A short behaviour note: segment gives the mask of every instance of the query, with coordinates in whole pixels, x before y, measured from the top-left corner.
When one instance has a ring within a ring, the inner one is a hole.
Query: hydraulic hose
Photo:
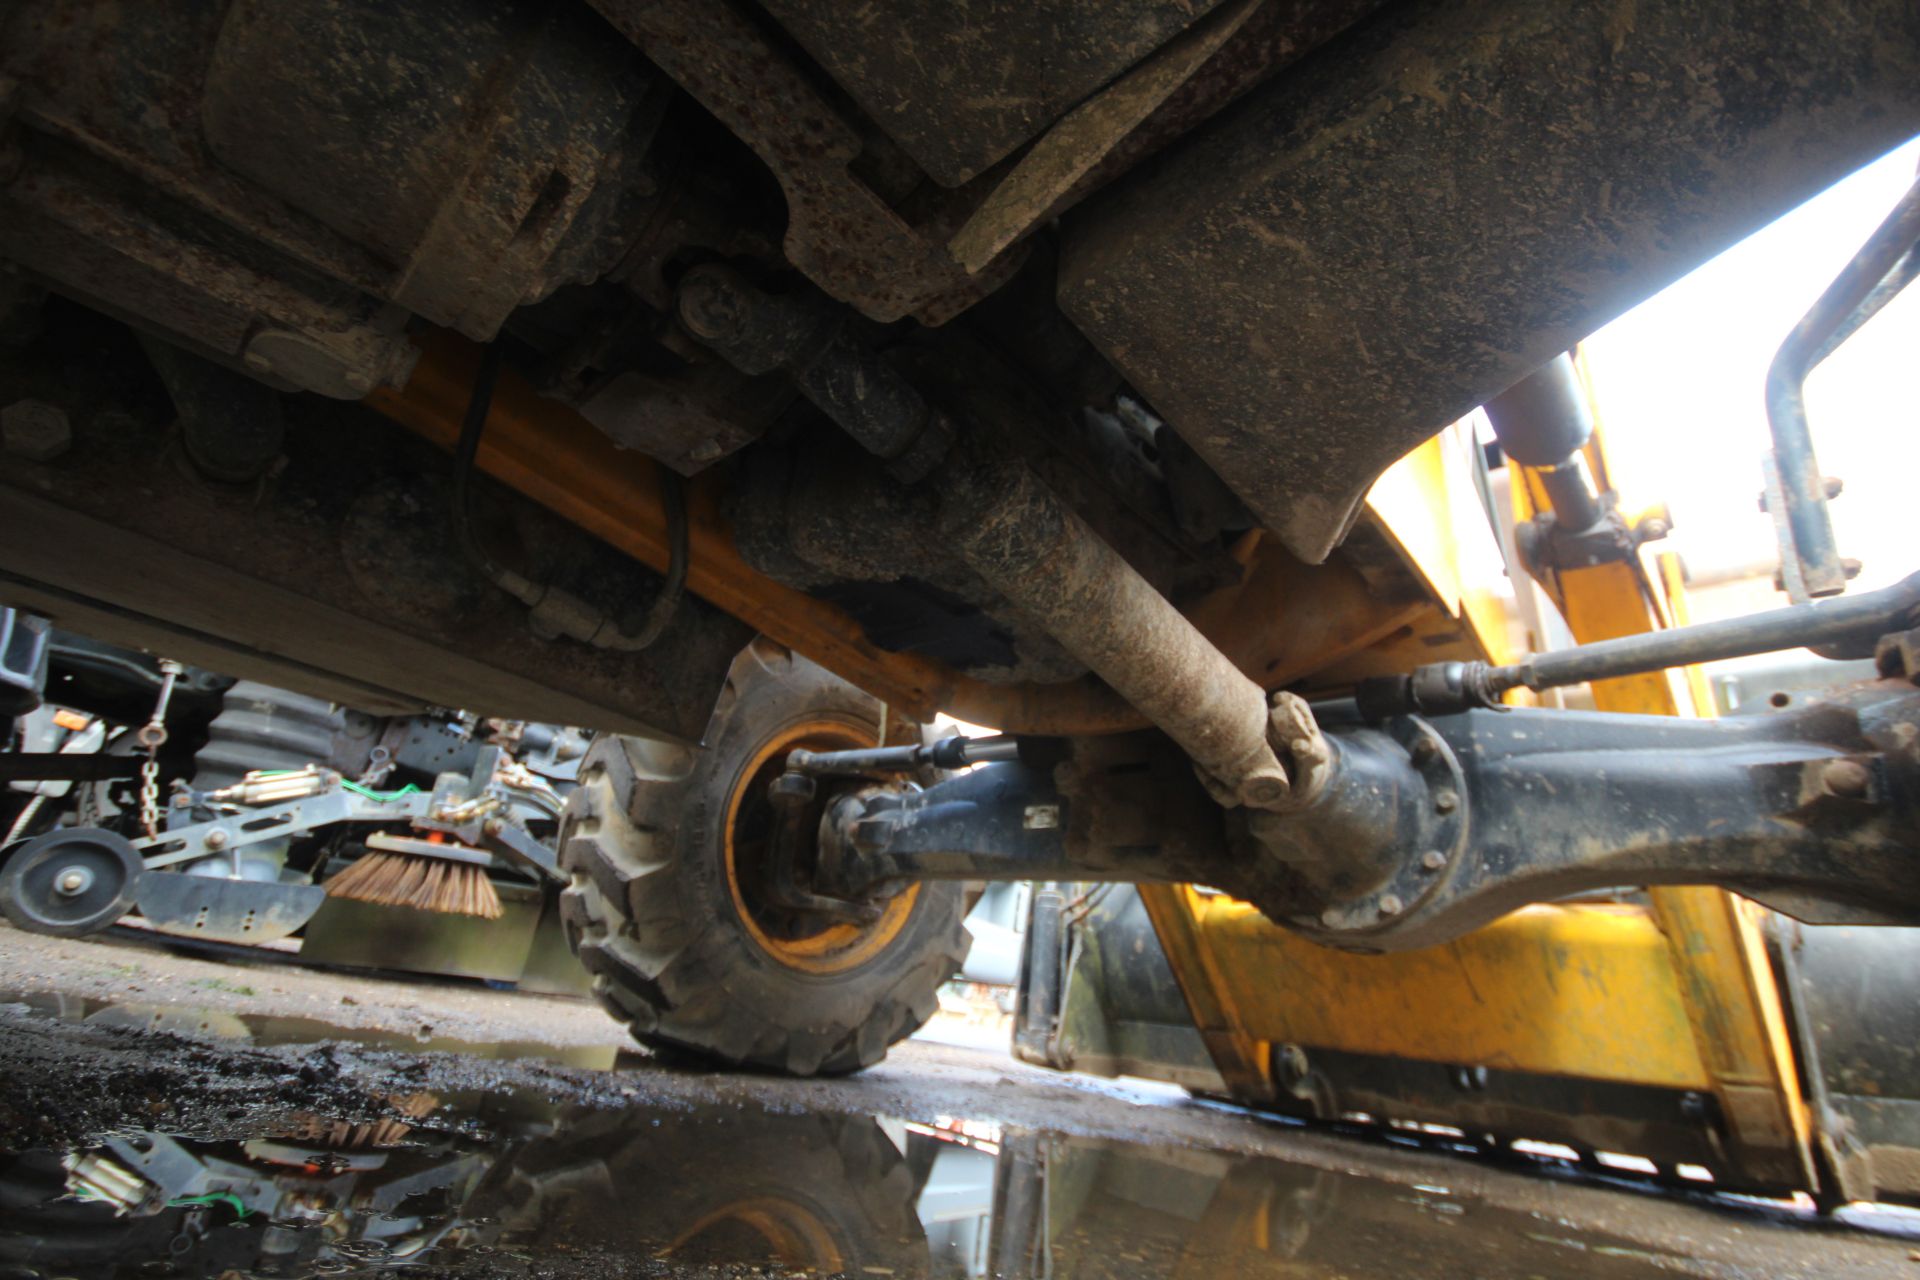
[[[599,609],[555,584],[537,581],[497,563],[486,551],[474,531],[471,513],[471,480],[502,364],[501,346],[495,342],[484,349],[454,454],[452,509],[453,538],[463,555],[482,575],[526,605],[547,628],[600,649],[629,652],[644,650],[656,642],[673,619],[684,592],[688,558],[688,519],[684,491],[678,477],[661,468],[663,506],[669,523],[670,561],[666,578],[638,632],[624,632],[610,611]]]

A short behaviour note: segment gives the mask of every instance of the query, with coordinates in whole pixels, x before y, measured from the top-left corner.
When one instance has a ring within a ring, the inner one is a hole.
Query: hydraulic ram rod
[[[1680,628],[1602,641],[1529,657],[1515,664],[1490,669],[1487,680],[1495,693],[1518,687],[1539,690],[1699,663],[1797,648],[1873,641],[1885,633],[1911,627],[1920,608],[1920,572],[1889,587],[1863,594]]]
[[[1920,572],[1888,587],[1854,596],[1787,607],[1748,616],[1587,644],[1528,657],[1512,665],[1492,667],[1476,663],[1449,663],[1420,668],[1411,675],[1364,681],[1357,696],[1361,711],[1370,721],[1408,712],[1432,714],[1498,706],[1501,693],[1521,686],[1536,691],[1682,666],[1803,647],[1871,645],[1881,635],[1913,628],[1920,620]]]
[[[927,744],[820,752],[794,750],[787,759],[788,771],[812,776],[858,776],[873,773],[904,773],[925,766],[951,770],[984,763],[1018,760],[1018,740],[1010,736],[975,737],[952,736]]]

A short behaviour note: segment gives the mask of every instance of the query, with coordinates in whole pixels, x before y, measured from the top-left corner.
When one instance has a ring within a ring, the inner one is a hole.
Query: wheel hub
[[[734,903],[753,941],[778,962],[792,969],[823,975],[843,973],[875,957],[898,935],[911,913],[920,888],[916,884],[880,903],[876,920],[854,924],[779,904],[771,856],[774,809],[769,797],[771,784],[783,771],[787,755],[794,750],[840,750],[874,746],[872,733],[835,721],[814,721],[791,726],[764,742],[736,780],[729,797],[726,828],[726,869]],[[801,869],[810,877],[817,848],[810,839]],[[817,798],[815,814],[822,812],[835,793],[823,786]]]
[[[61,896],[71,898],[84,894],[96,882],[96,877],[92,869],[83,865],[71,865],[62,869],[54,879],[54,889]]]
[[[0,907],[14,924],[26,930],[74,937],[106,928],[133,908],[135,879],[145,870],[137,852],[125,838],[103,828],[73,827],[46,833],[22,844],[13,852],[0,876]]]

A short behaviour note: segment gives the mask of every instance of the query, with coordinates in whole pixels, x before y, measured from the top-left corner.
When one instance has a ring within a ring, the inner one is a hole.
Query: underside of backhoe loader
[[[1619,886],[1723,886],[1809,922],[1920,923],[1920,578],[1848,595],[1792,376],[1781,382],[1773,493],[1790,607],[1730,622],[1590,636],[1554,654],[1512,652],[1432,533],[1472,501],[1442,430],[1484,403],[1509,457],[1543,477],[1530,570],[1626,563],[1660,528],[1624,517],[1570,468],[1587,437],[1554,404],[1557,363],[1584,335],[1920,128],[1920,10],[1902,0],[1530,4],[1520,0],[1128,0],[1124,4],[631,0],[197,0],[181,5],[43,0],[0,17],[0,601],[74,630],[384,715],[440,706],[604,730],[559,837],[574,938],[610,1008],[641,1035],[804,1072],[870,1063],[931,996],[878,992],[886,1026],[841,1011],[770,1041],[708,1009],[670,922],[733,902],[764,952],[809,972],[852,972],[910,933],[916,902],[958,909],[952,882],[999,878],[1210,885],[1311,941],[1366,954],[1445,944],[1521,906]],[[1799,646],[1879,660],[1881,676],[1793,714],[1739,723],[1676,719],[1646,705],[1582,715],[1525,704],[1539,691]],[[747,733],[742,687],[801,662],[808,689],[835,675],[863,694],[858,716],[760,724],[711,779],[690,748]],[[1911,198],[1837,288],[1798,377],[1912,264],[1920,200]],[[727,852],[729,874],[670,909],[643,897],[670,805]],[[1003,736],[934,747],[890,731],[943,711]]]

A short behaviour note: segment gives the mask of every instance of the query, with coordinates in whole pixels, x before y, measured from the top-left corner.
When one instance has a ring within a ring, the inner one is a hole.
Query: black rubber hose
[[[662,486],[662,499],[669,526],[670,560],[665,580],[649,611],[640,632],[631,636],[615,631],[613,638],[603,643],[603,647],[622,650],[640,650],[651,646],[665,630],[675,615],[684,592],[689,556],[689,524],[683,485],[679,476],[663,466],[659,468]]]
[[[540,603],[546,588],[496,564],[485,551],[472,530],[470,482],[502,362],[501,349],[497,343],[488,345],[483,351],[455,450],[452,481],[452,527],[457,547],[481,574],[531,607]]]

